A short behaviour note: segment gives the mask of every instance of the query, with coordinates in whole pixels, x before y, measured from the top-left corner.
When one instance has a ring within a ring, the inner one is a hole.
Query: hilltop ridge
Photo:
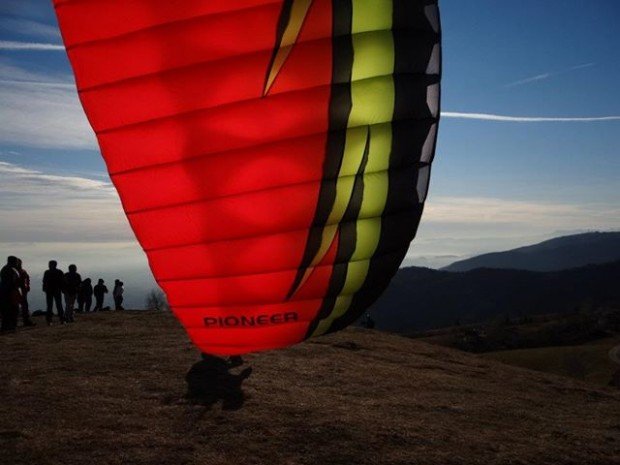
[[[481,268],[463,272],[453,272],[412,267],[399,270],[386,291],[372,307],[372,314],[379,329],[404,333],[451,326],[456,323],[467,324],[486,322],[499,318],[517,318],[521,316],[573,312],[581,306],[616,305],[620,300],[620,288],[617,284],[620,277],[620,261],[611,262],[552,272],[538,272],[522,270]]]
[[[586,233],[558,237],[535,244],[521,247],[506,251],[488,253],[455,262],[441,269],[456,272],[469,271],[478,268],[513,269],[547,272],[579,267],[587,265],[605,263],[620,259],[620,232],[590,232]]]

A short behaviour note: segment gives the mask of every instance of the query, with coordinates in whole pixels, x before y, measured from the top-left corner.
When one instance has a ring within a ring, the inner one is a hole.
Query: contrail
[[[593,62],[589,62],[591,63],[585,63],[573,66],[566,71],[569,71],[578,70],[595,66],[597,64]]]
[[[620,116],[582,117],[540,117],[518,116],[511,116],[481,113],[449,112],[442,112],[441,115],[442,118],[475,120],[502,122],[532,123],[539,122],[592,122],[615,121],[620,121]]]
[[[540,74],[516,81],[507,84],[502,87],[507,88],[515,87],[530,83],[548,79],[557,76],[562,75],[574,71],[592,67],[596,65],[593,61],[588,63],[584,63],[572,66],[559,71],[552,72],[548,72]]]
[[[0,50],[14,51],[18,51],[22,50],[27,51],[64,51],[65,49],[63,45],[52,44],[48,43],[20,42],[10,41],[0,41]]]
[[[513,87],[521,85],[528,83],[534,82],[547,79],[551,77],[553,75],[550,73],[544,73],[538,75],[527,78],[510,83],[505,85],[506,88]]]

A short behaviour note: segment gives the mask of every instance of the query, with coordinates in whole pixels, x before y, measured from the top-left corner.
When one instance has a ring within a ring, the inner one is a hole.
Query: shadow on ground
[[[242,357],[232,357],[228,360],[202,353],[202,360],[194,364],[185,376],[188,386],[186,399],[191,403],[210,407],[222,400],[222,410],[239,410],[243,405],[245,396],[241,387],[243,382],[251,375],[252,367],[247,367],[238,374],[234,374],[229,371],[243,365]]]

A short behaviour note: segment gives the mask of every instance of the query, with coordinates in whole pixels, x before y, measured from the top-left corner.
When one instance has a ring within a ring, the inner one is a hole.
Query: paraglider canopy
[[[342,328],[356,320],[388,285],[414,237],[423,208],[437,136],[441,59],[439,14],[436,0],[187,0],[182,3],[159,0],[53,0],[83,105],[130,223],[173,310],[195,344],[206,354],[235,354],[281,347]]]

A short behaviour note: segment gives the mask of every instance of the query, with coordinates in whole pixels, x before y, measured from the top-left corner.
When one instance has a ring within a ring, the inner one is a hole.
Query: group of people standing
[[[104,300],[108,290],[103,279],[99,279],[94,287],[90,278],[82,279],[75,264],[69,265],[68,272],[64,273],[58,266],[56,260],[51,260],[43,276],[43,291],[46,296],[46,320],[48,325],[52,325],[53,317],[53,307],[56,306],[58,317],[61,324],[74,322],[74,312],[82,313],[91,311],[94,295],[95,303],[94,312],[108,308],[104,306]],[[8,256],[6,265],[0,270],[0,316],[2,320],[0,327],[1,332],[14,331],[17,327],[20,309],[24,326],[33,326],[28,303],[28,294],[31,289],[29,275],[23,267],[20,259],[14,256]],[[124,310],[123,305],[124,283],[117,278],[112,292],[116,310]]]

